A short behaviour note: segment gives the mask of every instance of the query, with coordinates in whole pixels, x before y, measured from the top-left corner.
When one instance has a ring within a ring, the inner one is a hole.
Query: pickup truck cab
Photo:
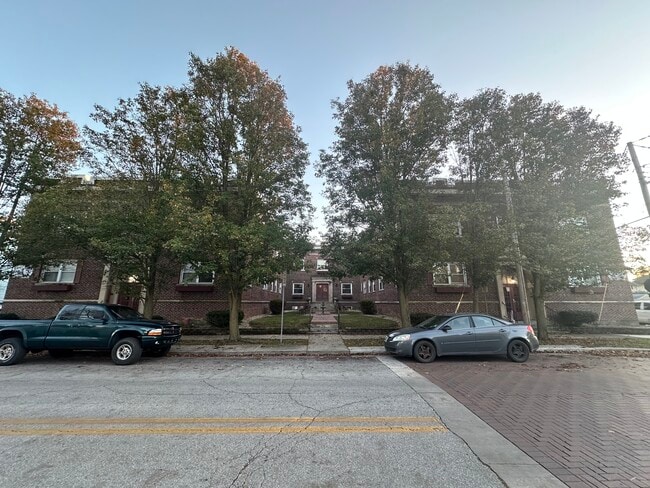
[[[0,366],[15,364],[22,360],[27,352],[39,352],[46,349],[54,357],[66,356],[73,350],[103,350],[110,351],[113,362],[117,365],[129,365],[138,361],[144,350],[155,356],[165,356],[182,335],[180,325],[162,320],[153,320],[147,319],[133,309],[119,305],[72,303],[64,306],[53,320],[0,320]]]

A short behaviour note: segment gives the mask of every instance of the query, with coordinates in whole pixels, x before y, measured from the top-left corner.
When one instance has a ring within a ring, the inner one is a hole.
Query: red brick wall
[[[97,302],[99,295],[103,270],[103,264],[90,260],[79,260],[77,266],[77,274],[74,283],[70,284],[70,291],[42,291],[43,287],[38,284],[35,276],[28,278],[10,278],[2,310],[7,313],[12,312],[23,318],[43,318],[54,316],[65,302]]]
[[[590,311],[601,317],[597,325],[610,326],[639,326],[638,320],[633,302],[630,282],[622,281],[612,281],[600,287],[570,288],[546,295],[545,306],[547,317],[552,317],[555,312],[571,310],[572,311]]]

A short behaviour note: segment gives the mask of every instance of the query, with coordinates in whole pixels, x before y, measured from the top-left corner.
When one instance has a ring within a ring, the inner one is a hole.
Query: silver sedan
[[[434,316],[413,327],[396,330],[386,336],[384,345],[387,352],[400,356],[409,356],[420,362],[426,363],[431,362],[438,356],[451,355],[503,355],[515,362],[525,362],[531,352],[538,350],[539,342],[531,325],[515,324],[487,315],[486,314],[455,314]]]

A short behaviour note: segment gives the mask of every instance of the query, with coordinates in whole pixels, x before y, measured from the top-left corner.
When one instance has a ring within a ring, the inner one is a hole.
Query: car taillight
[[[535,332],[532,326],[533,325],[528,325],[527,328],[528,332],[529,332],[534,335],[535,335]]]

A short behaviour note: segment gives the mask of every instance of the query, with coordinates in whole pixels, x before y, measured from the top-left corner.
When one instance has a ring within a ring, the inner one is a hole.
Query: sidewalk
[[[224,339],[224,336],[184,336],[180,344],[173,346],[171,353],[180,355],[225,356],[263,356],[308,355],[356,356],[383,355],[387,354],[383,346],[367,346],[349,347],[345,345],[344,340],[365,338],[372,339],[383,339],[384,335],[344,335],[328,333],[313,333],[302,335],[285,335],[281,338],[287,341],[287,344],[268,345],[264,344],[248,344],[244,343],[216,345],[212,344],[192,344],[192,342],[214,342]],[[606,347],[590,347],[575,345],[541,345],[537,353],[557,353],[586,352],[602,350],[633,351],[649,351],[648,349],[636,348]],[[280,341],[280,335],[257,335],[244,337],[249,340],[267,340]],[[306,344],[291,344],[295,340],[306,341]]]

